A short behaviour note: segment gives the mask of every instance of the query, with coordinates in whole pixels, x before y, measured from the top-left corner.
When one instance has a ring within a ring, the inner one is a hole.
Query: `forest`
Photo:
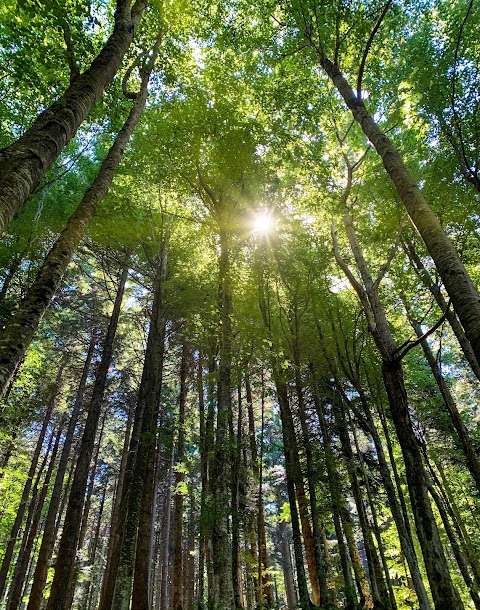
[[[2,0],[0,7],[0,553],[0,610],[480,610],[480,37],[480,1],[469,0]]]

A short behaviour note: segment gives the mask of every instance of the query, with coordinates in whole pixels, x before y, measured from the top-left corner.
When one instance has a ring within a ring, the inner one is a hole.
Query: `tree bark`
[[[293,569],[290,557],[290,552],[287,537],[287,529],[285,521],[280,521],[277,526],[280,539],[280,545],[282,561],[282,567],[284,575],[284,580],[288,610],[295,610],[297,605],[297,601],[293,577]]]
[[[316,389],[314,389],[313,394],[315,407],[319,421],[322,435],[322,442],[325,455],[325,461],[327,472],[327,481],[329,490],[334,526],[339,549],[340,561],[344,582],[346,602],[346,606],[347,610],[352,610],[357,606],[357,602],[354,585],[351,574],[350,563],[348,558],[348,554],[344,539],[340,515],[343,505],[343,501],[341,495],[339,476],[336,467],[336,461],[331,444],[331,435],[328,430],[324,410]]]
[[[110,525],[105,567],[102,578],[102,584],[100,594],[103,600],[105,589],[110,580],[110,574],[114,549],[114,533],[118,531],[118,523],[120,516],[120,504],[122,496],[122,492],[124,484],[131,437],[131,430],[133,421],[134,409],[133,405],[130,405],[128,415],[119,470],[111,512]]]
[[[53,447],[49,453],[49,463],[38,499],[33,495],[30,508],[32,514],[30,527],[25,529],[24,538],[20,551],[17,558],[8,596],[7,606],[7,610],[16,610],[21,602],[22,594],[31,556],[38,530],[41,517],[51,478],[56,462],[61,436],[63,429],[63,422],[60,422]]]
[[[230,457],[228,447],[228,424],[232,409],[232,399],[231,395],[232,387],[231,377],[232,357],[232,317],[233,311],[229,236],[227,230],[220,225],[219,278],[218,282],[219,296],[218,300],[219,312],[219,364],[217,414],[217,425],[215,443],[215,459],[213,476],[214,518],[212,536],[213,574],[214,579],[213,602],[215,607],[228,609],[233,606],[233,591],[230,542],[229,537],[229,471]]]
[[[476,358],[471,345],[465,334],[465,332],[454,312],[449,308],[438,283],[434,282],[417,253],[413,243],[405,237],[403,241],[404,248],[413,268],[424,285],[431,293],[450,325],[454,333],[466,359],[476,377],[480,382],[480,366]]]
[[[280,406],[280,412],[282,427],[283,443],[287,480],[287,489],[291,516],[295,561],[300,605],[308,610],[312,605],[308,590],[304,566],[302,543],[299,521],[299,511],[297,508],[297,495],[299,487],[294,486],[298,478],[298,464],[293,454],[296,443],[296,439],[292,438],[292,428],[291,415],[288,404],[288,392],[286,384],[281,382],[276,374],[274,373],[275,382],[278,402]],[[314,566],[314,559],[313,550],[310,544],[310,562],[309,567]],[[306,546],[305,533],[309,529],[303,528],[305,546]],[[316,570],[313,575],[316,577]]]
[[[128,117],[103,162],[94,180],[47,256],[33,283],[18,308],[7,322],[0,334],[0,397],[4,394],[30,343],[51,300],[59,286],[66,270],[81,241],[84,237],[91,221],[100,203],[105,197],[109,190],[128,143],[145,107],[148,94],[147,86],[152,67],[143,73],[141,88],[129,113]],[[0,219],[1,217],[1,197],[0,199]]]
[[[131,0],[117,0],[114,29],[105,46],[86,71],[75,79],[59,99],[41,114],[32,126],[14,143],[0,152],[0,233],[4,232],[12,218],[36,187],[42,177],[52,166],[54,162],[99,100],[119,69],[123,59],[131,44],[143,11],[147,4],[146,0],[137,0],[133,6]]]
[[[84,396],[90,367],[94,352],[97,334],[93,332],[91,338],[83,369],[65,437],[51,496],[43,530],[43,534],[34,574],[32,587],[30,592],[27,610],[40,610],[48,569],[48,565],[52,554],[55,541],[56,526],[56,520],[60,505],[62,489],[72,446],[74,439],[74,435]]]
[[[336,427],[339,433],[342,449],[345,459],[352,492],[356,507],[363,538],[368,565],[371,594],[374,608],[389,608],[389,596],[383,576],[374,544],[364,505],[359,483],[356,474],[356,470],[353,452],[350,442],[343,408],[339,407],[335,414]]]
[[[338,244],[335,243],[335,254],[337,261],[359,296],[369,323],[369,328],[382,360],[382,374],[390,406],[390,410],[402,451],[410,496],[418,536],[436,610],[447,610],[454,607],[463,610],[463,604],[459,595],[453,584],[428,495],[426,475],[419,444],[414,431],[410,415],[401,362],[397,358],[397,350],[378,292],[378,285],[373,281],[357,240],[352,220],[346,211],[344,221],[346,231],[364,286],[358,284],[339,255]]]
[[[116,532],[111,533],[115,537],[109,581],[106,585],[100,607],[101,610],[109,610],[112,606],[117,610],[130,607],[131,601],[139,522],[141,518],[144,489],[152,490],[149,466],[153,467],[155,463],[154,455],[156,444],[158,412],[160,400],[163,367],[165,330],[164,287],[167,272],[169,231],[167,226],[158,257],[154,286],[154,295],[141,382],[138,397],[123,490]],[[143,586],[136,590],[139,596],[134,603],[147,604],[150,597],[150,555],[145,548],[143,559],[146,563],[142,569]],[[150,515],[145,515],[145,527],[150,528],[151,520]],[[151,510],[150,500],[145,499],[145,509]],[[142,539],[146,546],[150,547],[146,540]]]
[[[478,491],[480,491],[480,460],[473,446],[467,429],[458,411],[455,401],[441,372],[437,361],[426,339],[423,339],[420,343],[427,361],[437,384],[447,410],[454,428],[457,433],[465,455],[467,466],[475,482]],[[423,333],[418,322],[412,319],[409,314],[411,323],[418,338],[422,337]]]
[[[5,591],[7,577],[14,551],[17,539],[27,506],[35,474],[45,438],[47,430],[55,405],[57,394],[60,388],[61,378],[63,371],[63,363],[58,372],[57,377],[47,404],[42,425],[32,458],[20,502],[9,537],[0,569],[0,599],[2,598]]]
[[[46,610],[68,610],[65,606],[70,583],[74,573],[76,552],[79,538],[90,464],[93,455],[96,434],[103,402],[108,372],[112,356],[114,343],[128,272],[128,263],[125,263],[120,277],[115,300],[106,335],[103,344],[102,356],[97,372],[88,410],[88,414],[83,433],[72,484],[70,491],[66,514],[56,562],[56,569]]]
[[[241,388],[239,385],[238,390],[238,401],[237,434],[235,434],[232,428],[230,441],[232,454],[231,457],[232,468],[231,485],[231,507],[232,519],[231,523],[232,535],[232,575],[234,606],[236,608],[242,608],[241,593],[241,583],[239,575],[240,567],[240,516],[239,511],[240,495],[239,484],[241,465],[243,435],[242,434],[242,403]]]
[[[363,132],[373,145],[381,158],[384,166],[412,222],[421,236],[436,266],[475,355],[476,359],[480,362],[480,296],[465,268],[454,246],[442,227],[437,217],[429,205],[405,164],[400,154],[388,137],[375,122],[368,112],[362,99],[356,95],[337,65],[320,52],[319,59],[322,67],[344,100]]]
[[[257,523],[258,533],[258,572],[259,594],[259,606],[262,607],[273,608],[274,604],[272,588],[268,576],[265,572],[268,568],[269,563],[268,558],[265,521],[263,494],[263,454],[264,436],[265,414],[264,380],[262,375],[261,418],[260,451],[258,466],[258,519]]]
[[[445,507],[441,498],[432,485],[429,485],[429,492],[435,503],[440,514],[445,531],[450,542],[451,547],[459,568],[472,600],[475,606],[476,610],[480,610],[480,598],[478,588],[472,579],[469,572],[468,565],[465,559],[454,531],[449,521]]]
[[[312,587],[312,594],[315,605],[320,605],[320,602],[330,603],[330,593],[328,590],[325,569],[325,563],[321,546],[321,537],[319,529],[319,523],[317,505],[316,488],[315,484],[316,478],[310,435],[306,418],[305,403],[303,392],[303,385],[301,375],[301,363],[299,339],[298,316],[297,310],[295,307],[294,322],[294,326],[292,334],[292,349],[294,362],[295,380],[295,389],[297,397],[299,415],[305,452],[307,471],[307,479],[309,498],[315,561],[319,591],[317,600],[316,587]]]
[[[177,468],[175,474],[174,520],[173,527],[173,562],[172,591],[172,610],[184,610],[183,574],[184,569],[183,562],[183,500],[184,494],[179,488],[185,481],[184,465],[185,455],[185,409],[187,390],[187,348],[185,342],[182,347],[182,352],[180,372],[180,389],[178,423],[178,433],[176,453]]]

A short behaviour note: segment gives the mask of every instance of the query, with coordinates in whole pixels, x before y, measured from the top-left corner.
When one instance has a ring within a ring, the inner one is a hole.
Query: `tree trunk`
[[[6,547],[0,570],[0,600],[5,592],[7,577],[14,551],[17,539],[27,506],[35,474],[48,427],[60,387],[63,370],[63,363],[58,372],[56,380],[49,398],[42,425],[24,486],[20,502]]]
[[[109,533],[105,567],[102,579],[102,585],[100,594],[103,599],[105,588],[110,579],[110,575],[112,562],[112,557],[114,550],[114,534],[118,529],[119,514],[123,488],[129,452],[129,448],[131,437],[131,430],[133,421],[134,409],[133,405],[130,405],[128,415],[120,464],[111,513]]]
[[[171,518],[172,510],[171,502],[173,477],[174,457],[174,448],[172,443],[169,472],[167,480],[167,488],[165,503],[164,521],[162,541],[162,553],[161,564],[162,568],[161,577],[161,587],[160,610],[167,610],[169,606],[169,569],[170,547]]]
[[[367,609],[373,609],[374,605],[369,586],[368,578],[362,564],[355,538],[354,529],[354,523],[347,504],[344,502],[340,508],[340,514],[343,528],[349,552],[361,605]]]
[[[201,491],[200,506],[199,529],[199,548],[198,571],[198,581],[197,604],[198,610],[203,610],[205,593],[205,565],[206,543],[206,503],[208,468],[208,455],[206,449],[207,445],[204,394],[203,363],[201,354],[199,353],[198,361],[197,384],[200,426],[199,435],[199,444],[201,476]]]
[[[301,377],[301,364],[299,340],[298,313],[295,308],[294,324],[295,326],[292,335],[293,352],[295,375],[295,388],[297,397],[299,414],[306,460],[307,470],[307,479],[312,525],[312,530],[316,570],[319,589],[317,600],[316,587],[312,587],[312,594],[314,603],[318,606],[321,602],[326,604],[330,603],[330,593],[327,588],[327,583],[325,571],[325,563],[321,546],[321,537],[319,529],[319,523],[317,506],[316,487],[316,475],[310,438],[310,434],[306,418],[305,403],[303,393],[303,385]]]
[[[432,485],[429,485],[429,492],[438,508],[446,534],[450,542],[451,547],[459,568],[472,600],[475,606],[476,610],[480,610],[480,600],[478,588],[471,578],[467,563],[460,548],[457,538],[449,521],[445,507],[441,498]]]
[[[219,342],[219,366],[217,412],[217,426],[215,442],[215,458],[213,478],[214,518],[212,536],[213,572],[214,580],[214,606],[227,610],[233,606],[233,591],[230,542],[229,537],[229,473],[230,457],[228,447],[228,423],[232,412],[231,381],[232,351],[232,317],[233,311],[229,235],[224,228],[220,226],[219,289],[219,296],[218,300],[220,333]]]
[[[80,534],[81,523],[89,471],[95,444],[95,439],[101,412],[109,367],[112,358],[113,348],[128,272],[128,263],[126,263],[120,277],[115,300],[107,331],[103,345],[102,356],[97,372],[88,410],[88,414],[77,459],[72,485],[70,491],[66,514],[56,562],[56,569],[46,610],[69,610],[64,606],[67,597],[70,583],[74,572],[77,547]]]
[[[356,469],[353,452],[350,442],[343,408],[339,407],[335,414],[335,420],[341,443],[342,451],[344,455],[353,496],[355,503],[364,542],[365,551],[368,563],[371,594],[374,608],[389,608],[389,596],[381,569],[365,509],[359,483],[356,474]]]
[[[478,491],[480,491],[480,460],[473,446],[467,429],[458,411],[457,406],[441,372],[437,361],[426,339],[422,339],[421,344],[426,359],[430,367],[443,399],[453,425],[457,433],[465,455],[467,466],[475,482]],[[423,333],[418,322],[410,318],[410,321],[418,338],[422,337]]]
[[[242,464],[241,462],[243,437],[242,432],[242,403],[241,388],[239,385],[238,390],[238,402],[237,433],[236,438],[233,430],[231,430],[231,438],[230,442],[232,455],[231,456],[232,469],[231,482],[231,507],[232,519],[231,523],[232,531],[232,578],[233,588],[234,608],[242,608],[241,597],[241,583],[239,575],[240,565],[240,526],[239,503],[239,481]]]
[[[185,600],[184,605],[186,610],[194,610],[195,582],[195,508],[195,497],[192,485],[189,492],[190,504],[187,539],[186,552],[186,569],[184,570],[185,580]]]
[[[362,99],[357,97],[337,65],[332,62],[324,55],[320,53],[320,64],[327,74],[351,111],[354,118],[377,151],[390,178],[413,223],[421,236],[436,266],[475,355],[476,359],[480,362],[480,296],[465,268],[453,244],[444,231],[437,217],[427,202],[393,143],[375,122],[368,112]]]
[[[476,358],[471,345],[465,334],[465,332],[454,312],[449,308],[438,283],[434,282],[417,253],[413,243],[409,240],[404,238],[402,243],[413,268],[424,285],[430,292],[448,321],[456,337],[465,357],[477,379],[480,381],[480,366]]]
[[[48,565],[54,548],[56,529],[56,520],[60,504],[63,485],[74,437],[75,430],[83,401],[89,371],[94,352],[97,334],[93,332],[91,338],[76,396],[65,437],[52,492],[43,530],[43,535],[34,573],[33,582],[29,597],[27,610],[40,610],[48,569]]]
[[[118,0],[115,15],[115,22],[113,31],[103,49],[84,73],[76,77],[60,98],[40,115],[33,125],[14,143],[0,152],[0,233],[4,232],[12,218],[36,187],[42,177],[52,166],[54,162],[94,107],[116,74],[131,44],[143,11],[147,3],[146,0],[137,0],[132,9],[130,0]]]
[[[277,526],[280,539],[280,545],[282,561],[282,567],[284,575],[284,580],[288,610],[294,610],[297,606],[297,601],[293,577],[293,570],[290,557],[290,552],[287,537],[287,529],[285,521],[280,521]]]
[[[18,308],[7,322],[0,335],[0,397],[4,394],[29,345],[50,302],[55,293],[72,258],[85,234],[99,204],[105,197],[109,190],[128,143],[144,109],[148,93],[147,88],[151,67],[143,74],[141,88],[130,111],[129,115],[103,162],[94,180],[47,256],[33,283]],[[1,195],[0,197],[0,219],[1,217]]]
[[[172,610],[184,610],[183,571],[184,571],[183,560],[183,492],[181,488],[185,480],[184,466],[185,454],[185,409],[187,390],[187,348],[185,342],[182,347],[182,352],[180,372],[180,389],[178,423],[178,435],[176,453],[177,466],[175,476],[174,518],[173,529],[173,545]]]
[[[290,508],[292,526],[295,561],[300,605],[306,609],[310,608],[312,604],[309,596],[304,566],[302,543],[297,506],[297,497],[295,483],[298,479],[298,465],[293,454],[294,446],[296,446],[296,441],[292,436],[292,428],[291,415],[288,404],[288,393],[286,384],[276,379],[275,380],[278,402],[280,406],[280,413],[282,426],[283,442],[283,447],[285,458],[287,489]],[[310,566],[312,565],[313,551],[310,554]],[[304,541],[306,546],[305,537],[305,527],[304,532]],[[277,377],[274,372],[274,378]]]
[[[79,534],[77,547],[78,555],[83,556],[82,552],[85,544],[85,540],[90,520],[90,513],[93,493],[97,472],[98,463],[105,425],[108,412],[106,409],[103,415],[97,440],[96,447],[89,475],[85,497],[80,530]],[[73,604],[76,589],[82,565],[79,557],[76,561],[72,577],[70,581],[64,604],[66,608],[71,608]]]
[[[117,610],[130,607],[139,524],[142,512],[142,502],[145,484],[152,491],[149,466],[153,467],[155,463],[154,456],[163,367],[165,327],[164,296],[164,285],[167,271],[169,232],[167,228],[162,242],[154,284],[154,293],[146,351],[131,440],[129,457],[120,505],[117,531],[111,534],[115,536],[111,568],[100,606],[101,610],[109,610],[112,606]],[[146,563],[142,569],[143,587],[137,590],[140,596],[145,595],[144,600],[135,603],[148,603],[150,596],[150,555],[146,550],[143,559]],[[145,515],[145,527],[151,528],[147,523],[151,524],[151,515]],[[144,508],[151,510],[150,499]],[[142,539],[145,544],[149,546],[146,540]]]
[[[327,470],[327,481],[330,494],[331,505],[335,531],[339,548],[340,562],[344,580],[346,603],[347,610],[352,610],[357,607],[357,602],[354,585],[352,578],[348,554],[344,539],[340,516],[343,504],[341,493],[339,477],[336,468],[336,461],[331,444],[331,436],[328,431],[323,406],[316,390],[314,390],[313,394],[315,406],[320,425],[325,455],[325,462]]]
[[[21,602],[22,594],[30,560],[35,541],[38,531],[40,521],[51,478],[55,465],[61,437],[63,429],[63,422],[60,422],[53,447],[48,453],[49,459],[49,465],[43,481],[42,487],[38,499],[32,496],[31,507],[32,516],[30,527],[25,529],[24,538],[20,551],[17,557],[15,568],[10,587],[6,609],[9,610],[16,610]]]
[[[337,261],[357,292],[369,322],[369,328],[382,359],[382,374],[389,402],[392,417],[402,451],[410,496],[418,536],[424,559],[425,565],[436,610],[447,610],[455,607],[459,610],[463,610],[463,604],[453,584],[428,495],[426,476],[419,444],[414,431],[410,415],[401,362],[397,359],[397,351],[378,292],[378,285],[373,281],[357,240],[352,221],[349,214],[345,212],[344,221],[348,238],[365,288],[361,287],[353,277],[338,253],[338,244],[335,244],[335,254]]]
[[[258,559],[259,606],[263,607],[264,603],[267,608],[273,608],[274,604],[272,588],[268,576],[265,572],[268,568],[268,559],[266,535],[263,494],[263,449],[264,439],[265,409],[264,382],[262,373],[261,419],[260,452],[258,466],[258,520],[257,524],[258,530]]]

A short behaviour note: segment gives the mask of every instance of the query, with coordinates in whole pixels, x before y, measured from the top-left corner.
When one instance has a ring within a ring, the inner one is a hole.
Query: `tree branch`
[[[362,98],[361,92],[362,84],[366,61],[375,37],[390,7],[392,3],[392,0],[388,0],[385,5],[383,10],[376,23],[371,33],[366,45],[362,58],[359,70],[357,81],[357,94],[358,100]]]
[[[450,305],[450,299],[446,310],[439,320],[425,333],[420,337],[414,341],[408,341],[406,347],[394,358],[397,362],[401,361],[409,351],[418,345],[439,328],[447,318],[448,313]],[[404,344],[395,350],[394,354],[399,352],[405,344]]]

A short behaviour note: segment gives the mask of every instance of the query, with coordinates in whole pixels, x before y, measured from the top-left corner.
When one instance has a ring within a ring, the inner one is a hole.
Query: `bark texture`
[[[98,368],[90,402],[86,421],[69,496],[65,519],[56,562],[56,568],[49,599],[47,605],[47,610],[69,610],[65,606],[69,590],[70,582],[74,575],[76,552],[79,539],[90,465],[94,450],[96,434],[100,417],[107,377],[113,351],[114,338],[115,338],[129,266],[125,263],[119,282],[114,305],[106,335],[103,344],[102,357]]]
[[[147,0],[137,0],[133,6],[131,0],[118,0],[114,28],[105,46],[86,71],[73,80],[62,96],[40,115],[32,126],[14,143],[0,152],[0,233],[4,231],[18,210],[37,186],[41,178],[51,167],[69,141],[73,138],[80,126],[101,97],[120,67],[123,59],[131,44],[143,11],[147,5]]]
[[[349,108],[354,118],[381,158],[384,166],[412,222],[421,236],[436,266],[475,355],[476,359],[480,362],[480,296],[465,268],[456,250],[405,164],[400,154],[392,142],[376,123],[365,107],[363,100],[356,95],[337,65],[320,53],[320,63]]]
[[[424,468],[420,446],[415,434],[408,403],[401,362],[397,359],[397,349],[378,292],[378,283],[373,281],[356,236],[352,220],[346,211],[344,217],[345,228],[356,263],[364,286],[357,281],[340,256],[335,234],[333,232],[335,257],[339,265],[355,289],[364,309],[369,324],[369,328],[382,360],[382,374],[389,402],[390,410],[403,456],[409,491],[415,523],[436,610],[447,610],[454,607],[460,610],[464,607],[458,592],[454,587],[428,495],[426,473]]]
[[[99,204],[107,194],[112,183],[116,171],[123,157],[125,150],[144,109],[147,97],[148,72],[144,74],[141,89],[130,111],[129,115],[102,164],[97,175],[77,208],[47,256],[33,283],[16,311],[0,333],[0,396],[4,394],[10,381],[21,361],[51,300],[59,286],[67,267],[85,234]]]

